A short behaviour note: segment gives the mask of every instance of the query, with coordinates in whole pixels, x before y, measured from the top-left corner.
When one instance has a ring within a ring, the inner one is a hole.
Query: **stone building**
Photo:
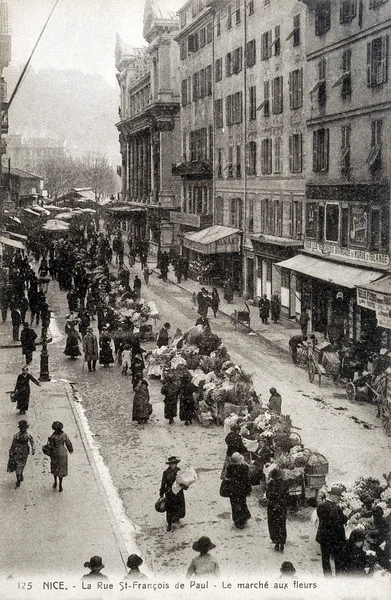
[[[9,135],[7,141],[7,148],[6,157],[11,160],[11,166],[19,169],[36,172],[39,172],[41,166],[47,159],[56,159],[61,160],[65,155],[65,142],[61,140],[57,140],[43,137],[35,138],[29,138],[19,135]]]
[[[303,0],[307,7],[307,71],[305,95],[309,98],[306,151],[307,155],[305,229],[303,254],[282,262],[279,266],[296,274],[302,281],[302,302],[310,311],[312,328],[333,337],[347,336],[355,339],[366,333],[372,340],[378,326],[391,328],[389,282],[384,284],[383,295],[381,280],[375,284],[377,293],[370,289],[373,282],[389,271],[390,227],[391,101],[389,40],[391,31],[391,3],[386,0],[331,0],[325,1]]]
[[[172,174],[172,162],[180,158],[179,103],[179,83],[177,66],[179,57],[179,49],[174,39],[179,27],[179,21],[175,14],[158,7],[154,2],[147,0],[145,5],[143,37],[149,45],[144,48],[134,48],[123,43],[121,39],[117,38],[115,58],[120,94],[119,121],[116,126],[120,134],[122,191],[122,200],[127,204],[123,208],[122,221],[125,228],[131,232],[136,240],[149,238],[151,251],[156,252],[160,249],[170,249],[173,244],[173,227],[169,219],[169,213],[179,207],[179,181]]]
[[[0,0],[0,121],[1,125],[0,140],[0,162],[6,150],[6,145],[5,140],[2,136],[8,134],[8,122],[7,101],[8,97],[7,92],[7,83],[3,75],[3,69],[9,66],[11,59],[11,36],[9,32],[8,4]],[[2,168],[0,163],[0,188],[2,188],[1,174]]]

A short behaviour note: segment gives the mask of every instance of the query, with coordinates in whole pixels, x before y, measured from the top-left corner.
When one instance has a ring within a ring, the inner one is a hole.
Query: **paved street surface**
[[[288,538],[284,556],[274,551],[267,532],[266,509],[259,504],[256,487],[249,503],[252,518],[244,531],[235,529],[231,520],[229,500],[219,497],[220,474],[225,452],[223,427],[202,428],[198,423],[186,428],[179,420],[171,427],[163,417],[163,405],[159,381],[150,380],[149,385],[154,411],[151,421],[145,425],[133,424],[131,418],[133,392],[130,377],[121,376],[118,365],[92,373],[83,370],[81,358],[73,362],[64,356],[65,336],[61,337],[64,327],[67,310],[64,292],[59,292],[56,282],[49,285],[49,300],[54,316],[54,342],[49,345],[51,374],[57,379],[63,378],[74,382],[96,443],[122,500],[127,517],[137,527],[136,542],[148,566],[161,575],[183,575],[194,554],[190,544],[202,535],[208,535],[216,545],[215,552],[223,574],[255,573],[277,573],[282,560],[292,560],[300,573],[321,575],[320,555],[314,539],[315,531],[309,520],[311,508],[289,515]],[[306,371],[293,365],[288,354],[243,330],[235,331],[228,318],[221,315],[211,321],[213,331],[220,336],[234,360],[254,376],[255,388],[267,398],[270,386],[275,386],[283,396],[283,413],[290,415],[305,445],[324,454],[330,462],[329,481],[350,481],[362,475],[381,477],[389,468],[390,439],[385,436],[372,406],[348,403],[343,389],[326,379],[321,389],[309,383]],[[80,569],[83,562],[93,554],[102,554],[109,574],[121,561],[107,518],[98,513],[97,490],[76,424],[56,407],[57,399],[47,394],[40,396],[40,389],[32,386],[32,408],[28,417],[39,448],[50,433],[51,421],[60,418],[75,445],[75,453],[70,458],[70,471],[62,497],[51,489],[52,481],[40,451],[27,465],[24,488],[14,490],[12,475],[1,475],[4,498],[22,498],[17,520],[29,509],[29,542],[33,543],[32,524],[49,510],[60,528],[45,533],[57,541],[64,535],[65,563],[51,555],[40,556],[40,568],[50,569],[53,563]],[[174,532],[166,533],[164,516],[154,511],[166,458],[173,454],[180,455],[183,464],[194,464],[200,480],[186,492],[187,514],[180,527]],[[174,328],[178,326],[185,330],[194,323],[197,315],[189,294],[182,289],[153,275],[148,288],[143,284],[141,296],[157,302],[162,322],[169,320]],[[1,442],[4,458],[17,419],[7,396],[1,410],[10,435]],[[20,364],[20,351],[8,350],[7,359],[1,370],[16,373]],[[4,520],[8,528],[15,525],[15,502],[11,502]],[[78,527],[80,531],[80,540],[71,535]],[[37,352],[32,371],[37,374]],[[80,506],[88,512],[79,514]],[[137,262],[132,275],[140,268]],[[13,555],[12,564],[18,562]],[[93,488],[95,496],[90,499]]]

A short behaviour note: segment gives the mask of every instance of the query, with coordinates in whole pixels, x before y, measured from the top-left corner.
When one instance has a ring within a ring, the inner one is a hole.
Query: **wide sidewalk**
[[[112,507],[94,460],[93,450],[82,425],[82,416],[73,396],[72,386],[67,382],[55,379],[54,372],[51,381],[38,387],[31,385],[30,406],[26,417],[20,417],[6,392],[13,389],[21,364],[20,349],[1,350],[0,358],[1,390],[2,401],[0,407],[0,453],[3,458],[0,479],[1,510],[0,515],[1,544],[0,575],[6,578],[47,574],[79,577],[86,572],[82,564],[94,555],[103,555],[107,574],[123,577],[128,550],[117,524]],[[51,423],[60,420],[73,445],[74,451],[68,458],[69,474],[64,480],[64,491],[60,493],[52,487],[53,478],[50,472],[50,459],[42,453],[42,446],[52,432]],[[29,456],[21,488],[15,488],[16,474],[6,472],[9,448],[14,434],[18,431],[17,422],[22,418],[26,418],[30,426],[29,430],[35,440],[36,454]],[[35,352],[30,372],[37,377],[39,372],[39,352]]]
[[[282,316],[278,323],[273,323],[270,318],[268,324],[263,324],[259,316],[259,310],[251,300],[246,302],[250,310],[250,326],[249,330],[260,337],[264,342],[269,343],[279,350],[285,352],[289,352],[289,339],[294,335],[300,334],[300,328],[299,324]],[[233,303],[228,303],[224,298],[224,293],[222,289],[218,288],[220,300],[219,312],[230,317],[235,311],[242,311],[246,310],[245,302],[243,298],[234,293]],[[181,283],[177,282],[176,278],[171,266],[168,275],[168,280],[191,295],[200,291],[202,286],[211,292],[213,286],[204,285],[190,279],[186,281],[182,279]],[[160,275],[160,271],[156,268],[156,263],[151,262],[148,263],[150,267],[156,274]],[[213,314],[210,308],[208,316],[213,318]],[[238,324],[237,328],[242,328],[245,326]]]

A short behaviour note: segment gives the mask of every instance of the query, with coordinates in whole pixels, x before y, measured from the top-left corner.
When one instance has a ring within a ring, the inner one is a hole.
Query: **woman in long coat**
[[[148,389],[148,384],[146,380],[142,379],[136,380],[134,391],[133,405],[132,418],[133,421],[138,421],[139,424],[147,422],[151,413],[152,406],[150,403],[150,397]]]
[[[185,421],[185,425],[190,425],[195,417],[196,415],[196,406],[194,396],[193,394],[199,389],[192,383],[190,376],[184,376],[181,380],[181,384],[178,391],[178,395],[180,402],[179,412],[181,421]]]
[[[213,311],[214,315],[215,319],[216,318],[220,303],[220,298],[216,287],[213,287],[212,291],[211,300],[211,307]]]
[[[81,355],[81,352],[79,347],[79,343],[81,340],[80,334],[76,331],[75,326],[75,321],[68,321],[66,325],[66,329],[67,337],[66,346],[64,352],[65,355],[73,359]]]
[[[188,489],[183,486],[175,495],[172,489],[173,485],[180,470],[178,466],[180,459],[172,455],[167,461],[168,468],[163,473],[160,491],[160,498],[165,497],[166,505],[167,531],[172,531],[172,524],[179,522],[180,519],[185,517],[186,512],[185,507],[184,489]]]
[[[57,487],[57,477],[59,481],[59,492],[63,492],[62,482],[64,477],[68,476],[68,452],[73,453],[73,446],[66,433],[63,432],[63,423],[56,421],[52,424],[53,434],[48,439],[48,444],[50,449],[51,471],[54,477],[53,489]]]
[[[231,457],[231,464],[228,465],[226,472],[226,477],[229,481],[230,499],[233,520],[236,528],[243,529],[247,521],[252,516],[247,506],[246,498],[251,492],[252,488],[250,480],[250,474],[248,465],[245,463],[244,458],[240,453],[234,452]]]
[[[17,399],[17,404],[16,406],[19,411],[19,415],[25,414],[29,407],[30,391],[30,381],[32,381],[35,385],[39,386],[41,385],[38,380],[33,377],[28,371],[28,367],[22,367],[22,373],[18,375],[15,386],[14,393],[16,393]]]
[[[266,497],[268,501],[267,513],[269,534],[272,541],[275,545],[276,551],[283,551],[287,536],[286,526],[287,512],[287,506],[289,498],[289,486],[287,481],[283,480],[279,469],[274,469],[270,474],[270,479],[266,489]]]
[[[30,445],[32,456],[35,452],[34,441],[32,436],[27,431],[29,426],[26,420],[22,420],[18,422],[19,432],[14,435],[9,452],[9,458],[7,468],[7,472],[16,472],[16,487],[20,487],[20,483],[24,479],[23,474],[24,468],[26,464],[28,456],[30,452]]]
[[[161,390],[161,394],[164,395],[164,418],[169,420],[169,424],[174,424],[174,419],[177,415],[178,395],[178,387],[175,382],[172,376],[168,376],[166,381]]]
[[[107,329],[104,327],[99,339],[100,349],[99,359],[99,363],[104,365],[105,368],[110,364],[114,364],[114,359],[111,344],[112,339],[110,334]]]

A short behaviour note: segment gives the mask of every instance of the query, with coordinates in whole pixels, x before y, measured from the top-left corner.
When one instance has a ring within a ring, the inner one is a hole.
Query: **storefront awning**
[[[326,260],[302,254],[300,254],[281,262],[277,263],[275,266],[284,268],[343,287],[352,289],[358,286],[366,285],[373,282],[381,277],[381,273],[374,271],[357,268]]]
[[[387,276],[370,284],[364,285],[357,288],[357,304],[362,307],[376,312],[377,324],[380,327],[391,329],[391,276]]]
[[[241,240],[240,230],[233,228],[220,225],[215,225],[202,230],[185,234],[183,240],[184,247],[202,254],[210,255],[210,254],[233,253],[240,252]]]
[[[23,243],[19,241],[8,238],[1,236],[0,237],[0,244],[16,248],[23,250],[25,249],[25,247]]]

